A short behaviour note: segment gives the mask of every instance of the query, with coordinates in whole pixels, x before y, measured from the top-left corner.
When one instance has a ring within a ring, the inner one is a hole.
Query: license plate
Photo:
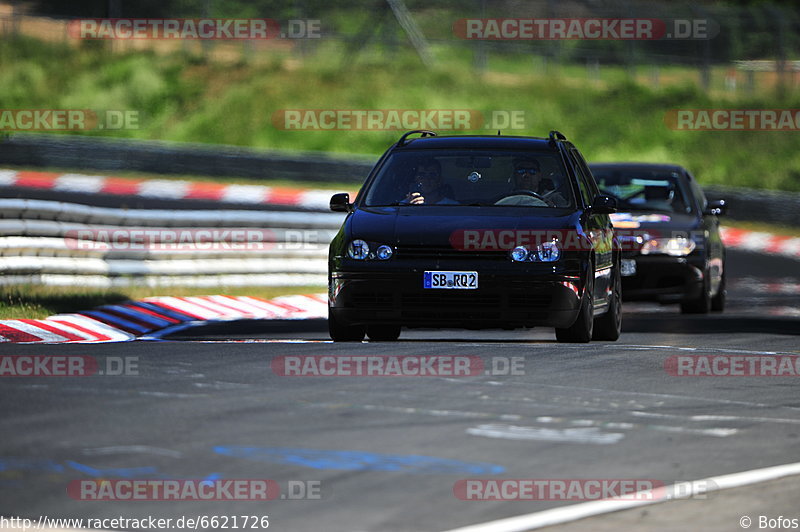
[[[454,271],[425,271],[423,286],[426,289],[478,289],[478,272]]]
[[[621,259],[621,268],[620,272],[622,276],[634,276],[636,273],[636,261],[633,259]]]

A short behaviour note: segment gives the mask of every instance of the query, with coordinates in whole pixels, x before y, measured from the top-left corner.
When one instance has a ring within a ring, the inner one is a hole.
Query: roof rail
[[[432,136],[431,137],[437,136],[435,132],[428,130],[414,130],[406,133],[402,135],[397,144],[398,146],[402,146],[406,144],[406,141],[409,136],[413,134],[417,134],[417,133],[421,134],[421,138]]]
[[[549,139],[551,144],[555,145],[556,141],[559,140],[567,140],[565,136],[560,132],[556,130],[551,130],[549,134]]]

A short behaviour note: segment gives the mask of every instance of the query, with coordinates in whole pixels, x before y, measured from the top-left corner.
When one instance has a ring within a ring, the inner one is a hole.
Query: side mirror
[[[705,215],[713,215],[718,216],[727,214],[727,204],[725,200],[717,200],[715,201],[709,201],[707,206],[703,213]]]
[[[337,193],[332,196],[330,200],[329,206],[331,211],[340,212],[350,212],[352,209],[352,204],[350,203],[349,194],[347,193]]]
[[[616,198],[607,195],[599,194],[594,197],[591,207],[592,214],[609,214],[617,212],[617,203]]]

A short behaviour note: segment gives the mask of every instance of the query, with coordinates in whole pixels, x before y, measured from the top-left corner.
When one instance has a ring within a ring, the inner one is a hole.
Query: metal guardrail
[[[725,199],[728,205],[727,218],[734,220],[769,223],[796,227],[800,227],[800,194],[786,191],[772,191],[719,186],[706,186],[704,190],[709,200]]]
[[[327,278],[327,245],[336,233],[344,215],[337,213],[203,210],[199,211],[133,210],[105,208],[40,200],[0,199],[0,276],[0,285],[22,284],[75,285],[100,287],[153,286],[236,286],[325,285]]]
[[[43,220],[57,221],[62,223],[168,227],[258,227],[262,228],[277,227],[291,228],[338,229],[344,217],[342,214],[329,212],[321,213],[282,211],[212,210],[188,210],[118,209],[42,200],[18,199],[0,199],[0,225],[26,221]]]

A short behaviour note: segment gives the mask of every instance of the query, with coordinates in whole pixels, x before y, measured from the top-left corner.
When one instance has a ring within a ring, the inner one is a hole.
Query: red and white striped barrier
[[[40,320],[0,320],[0,341],[20,343],[92,343],[128,341],[166,329],[201,324],[205,322],[247,319],[307,319],[327,317],[327,296],[323,294],[284,296],[270,300],[249,296],[226,296],[222,295],[183,297],[151,297],[143,300],[99,307],[94,310],[53,316]]]
[[[228,185],[211,182],[153,179],[141,179],[31,171],[0,170],[0,186],[11,186],[90,194],[105,194],[179,200],[207,200],[238,204],[291,206],[297,208],[327,210],[331,195],[341,190],[333,190],[232,184]]]
[[[726,248],[762,253],[766,254],[783,256],[796,259],[800,259],[800,238],[796,237],[782,236],[767,233],[727,227],[720,227],[721,235]]]

